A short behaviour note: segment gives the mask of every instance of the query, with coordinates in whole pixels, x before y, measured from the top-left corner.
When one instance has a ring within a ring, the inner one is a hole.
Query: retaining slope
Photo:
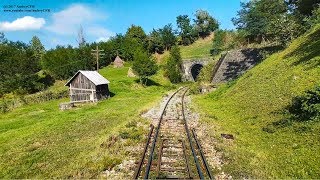
[[[261,61],[263,57],[260,54],[261,49],[237,49],[239,50],[234,50],[228,51],[219,67],[213,75],[212,82],[214,84],[226,82],[237,78],[251,68],[257,64]]]

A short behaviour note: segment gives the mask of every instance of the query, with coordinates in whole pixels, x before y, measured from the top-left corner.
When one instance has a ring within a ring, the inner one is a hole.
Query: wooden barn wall
[[[96,86],[86,77],[82,74],[80,73],[72,80],[71,84],[72,88],[88,89],[94,89],[95,91]]]
[[[97,100],[96,91],[96,86],[86,77],[83,74],[79,73],[72,81],[70,84],[71,85],[70,90],[70,98],[72,102],[94,101]]]

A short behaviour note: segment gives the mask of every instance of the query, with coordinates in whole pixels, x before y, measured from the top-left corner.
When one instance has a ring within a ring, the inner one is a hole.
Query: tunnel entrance
[[[196,64],[192,66],[191,71],[192,76],[195,82],[196,80],[197,82],[197,79],[201,69],[203,68],[203,65],[199,64]]]

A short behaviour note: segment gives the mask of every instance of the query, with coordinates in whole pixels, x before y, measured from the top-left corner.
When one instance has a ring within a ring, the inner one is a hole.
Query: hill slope
[[[210,50],[212,49],[212,39],[214,38],[214,34],[212,33],[211,35],[203,39],[201,38],[197,40],[192,44],[187,46],[180,46],[180,51],[182,59],[187,59],[206,58],[211,58]],[[162,54],[154,54],[154,55],[159,63],[164,63],[169,56],[169,51],[166,51]]]
[[[208,58],[211,56],[210,51],[212,48],[212,40],[214,36],[213,32],[211,35],[203,39],[201,38],[196,41],[192,44],[188,46],[181,46],[181,53],[182,59],[186,59],[203,58]]]
[[[226,167],[226,171],[231,173],[235,177],[274,178],[320,178],[320,122],[316,121],[287,123],[281,124],[286,117],[282,112],[290,102],[292,98],[320,84],[320,24],[311,32],[295,40],[288,48],[281,52],[274,54],[246,73],[238,80],[221,87],[216,91],[204,96],[195,96],[196,108],[202,112],[203,121],[207,123],[216,130],[213,134],[219,139],[220,133],[230,133],[235,135],[235,139],[231,144],[221,140],[218,146],[226,151],[226,159],[230,162]],[[276,126],[273,132],[262,131],[272,123],[281,125]]]

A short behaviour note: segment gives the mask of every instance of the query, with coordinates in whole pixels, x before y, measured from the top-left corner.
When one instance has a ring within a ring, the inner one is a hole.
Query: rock
[[[127,74],[127,77],[136,77],[136,76],[133,72],[132,68],[130,67]]]
[[[74,103],[69,103],[71,102],[67,103],[60,103],[59,105],[59,109],[62,110],[66,110],[70,109],[74,107]]]
[[[232,139],[233,141],[234,137],[232,134],[221,134],[221,137],[227,139]]]

